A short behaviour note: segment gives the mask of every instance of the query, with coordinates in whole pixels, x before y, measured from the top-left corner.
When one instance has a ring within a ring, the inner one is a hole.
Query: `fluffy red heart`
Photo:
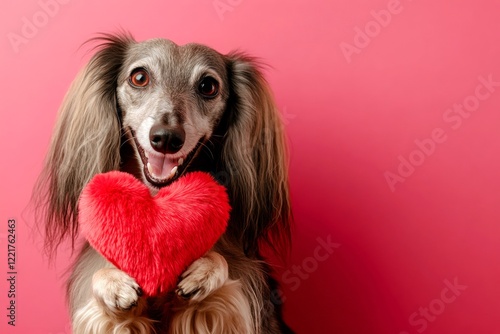
[[[126,173],[114,171],[108,173],[96,175],[83,190],[79,203],[79,222],[83,233],[93,247],[112,263],[135,279],[148,296],[168,291],[175,287],[179,276],[192,262],[205,254],[225,231],[229,217],[230,208],[227,194],[225,188],[217,183],[210,175],[200,172],[188,173],[167,187],[161,189],[155,197],[151,196],[147,187],[131,175]]]

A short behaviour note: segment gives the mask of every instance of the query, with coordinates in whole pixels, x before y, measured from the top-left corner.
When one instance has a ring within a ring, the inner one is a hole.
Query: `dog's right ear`
[[[106,35],[97,39],[102,42],[97,47],[97,52],[73,82],[62,104],[44,167],[34,191],[33,197],[37,222],[44,224],[46,250],[50,257],[58,246],[68,235],[74,243],[78,232],[77,203],[82,189],[94,175],[119,168],[121,131],[116,98],[117,80],[128,48],[134,41],[132,37]]]

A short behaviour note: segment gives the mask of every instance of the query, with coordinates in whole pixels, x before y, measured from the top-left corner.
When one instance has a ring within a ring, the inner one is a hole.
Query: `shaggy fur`
[[[128,173],[114,171],[95,176],[84,189],[80,198],[79,209],[79,223],[83,234],[94,248],[113,264],[133,277],[147,296],[168,292],[174,288],[180,275],[189,265],[202,256],[212,247],[226,229],[230,209],[225,188],[216,183],[210,175],[200,172],[192,172],[180,178],[169,186],[161,189],[155,197],[151,197],[149,190],[145,185]]]
[[[67,236],[74,242],[78,234],[78,199],[84,187],[96,174],[116,170],[128,172],[143,182],[153,194],[188,171],[207,171],[227,188],[232,210],[226,231],[210,251],[191,265],[181,276],[176,291],[151,298],[141,295],[138,283],[102,257],[86,243],[76,261],[68,285],[68,292],[74,333],[186,333],[287,333],[291,331],[281,319],[281,302],[272,296],[277,285],[261,254],[261,247],[266,244],[281,254],[289,245],[291,214],[288,186],[288,164],[282,124],[270,90],[254,60],[240,53],[221,54],[205,46],[194,44],[179,46],[167,40],[157,39],[139,43],[126,36],[104,36],[94,56],[73,83],[62,105],[44,170],[37,185],[34,197],[38,204],[39,221],[45,222],[47,251],[51,254]],[[153,137],[159,127],[171,141],[166,149]]]

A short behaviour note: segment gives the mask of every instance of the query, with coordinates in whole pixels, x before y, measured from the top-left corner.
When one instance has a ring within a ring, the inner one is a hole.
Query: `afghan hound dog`
[[[101,36],[89,62],[73,82],[62,104],[43,171],[35,188],[34,197],[38,202],[38,221],[43,221],[46,249],[52,254],[64,240],[72,240],[73,249],[82,247],[71,271],[67,288],[73,334],[104,333],[232,333],[267,334],[292,332],[282,319],[282,305],[270,265],[265,260],[263,249],[272,249],[276,255],[285,253],[290,243],[290,226],[292,218],[289,195],[287,150],[281,118],[260,67],[254,59],[237,51],[224,55],[208,47],[197,44],[178,45],[168,40],[158,38],[137,43],[129,34]],[[177,289],[159,296],[145,297],[134,279],[111,264],[78,235],[78,202],[81,191],[94,175],[113,170],[128,172],[147,185],[153,195],[161,189],[189,171],[205,171],[227,188],[232,209],[226,231],[210,251],[190,265],[179,279]]]

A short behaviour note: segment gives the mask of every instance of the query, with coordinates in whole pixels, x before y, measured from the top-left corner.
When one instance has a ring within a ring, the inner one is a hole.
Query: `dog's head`
[[[128,36],[104,36],[97,52],[73,83],[63,103],[47,160],[35,194],[46,222],[46,240],[50,250],[69,234],[73,241],[78,232],[77,215],[77,203],[81,190],[94,175],[112,170],[125,169],[134,158],[134,174],[153,189],[166,186],[187,171],[199,168],[210,172],[227,187],[233,209],[227,233],[242,245],[247,253],[257,253],[259,240],[267,240],[275,245],[288,242],[289,234],[290,205],[289,201],[286,150],[282,125],[270,91],[253,59],[238,53],[223,55],[205,46],[194,44],[180,46],[161,38],[138,43]]]
[[[132,141],[141,165],[142,174],[146,183],[155,187],[164,186],[183,173],[192,160],[211,137],[225,110],[230,92],[228,79],[226,58],[208,47],[195,44],[179,46],[162,38],[141,43],[134,43],[129,46],[117,79],[117,101],[121,113],[123,130]]]

